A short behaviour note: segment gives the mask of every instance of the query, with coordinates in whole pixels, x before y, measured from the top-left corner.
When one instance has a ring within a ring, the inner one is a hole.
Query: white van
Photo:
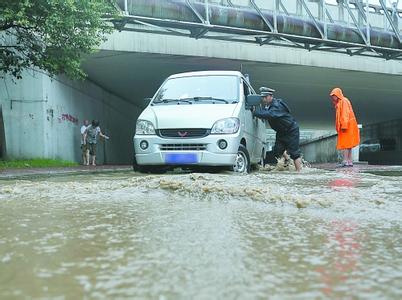
[[[180,167],[188,169],[196,169],[200,167],[222,167],[231,169],[236,172],[249,172],[251,167],[261,162],[265,155],[265,150],[266,127],[264,122],[252,116],[251,107],[260,103],[260,96],[256,95],[248,80],[238,71],[203,71],[177,74],[171,76],[166,79],[137,120],[134,141],[134,159],[133,166],[134,170],[144,172],[156,172],[171,168]]]

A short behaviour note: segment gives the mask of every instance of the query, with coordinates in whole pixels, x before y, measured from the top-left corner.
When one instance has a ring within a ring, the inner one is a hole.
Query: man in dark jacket
[[[299,127],[292,115],[290,114],[290,110],[286,103],[280,99],[273,98],[273,93],[275,90],[269,88],[263,87],[260,90],[262,101],[261,106],[259,106],[253,110],[253,115],[257,117],[268,121],[272,129],[276,131],[276,137],[274,149],[275,158],[283,155],[286,149],[287,152],[293,160],[297,171],[301,171],[301,153],[299,145],[300,136]]]

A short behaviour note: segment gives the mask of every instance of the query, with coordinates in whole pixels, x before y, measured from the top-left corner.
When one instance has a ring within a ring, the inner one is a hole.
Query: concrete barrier
[[[327,136],[321,137],[305,142],[300,145],[303,154],[303,158],[307,161],[311,163],[319,163],[338,162],[338,152],[336,146],[337,134],[332,134]]]
[[[301,143],[300,147],[303,154],[303,158],[307,161],[311,163],[323,163],[338,162],[342,160],[341,153],[336,148],[337,138],[337,134],[335,133],[329,135],[320,137]],[[359,162],[359,145],[352,149],[352,156],[353,162]]]

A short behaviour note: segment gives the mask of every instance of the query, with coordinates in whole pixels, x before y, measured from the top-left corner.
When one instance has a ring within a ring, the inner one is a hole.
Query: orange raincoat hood
[[[336,95],[334,96],[336,96],[340,99],[343,99],[344,97],[342,90],[339,88],[335,88],[331,91],[330,96]]]

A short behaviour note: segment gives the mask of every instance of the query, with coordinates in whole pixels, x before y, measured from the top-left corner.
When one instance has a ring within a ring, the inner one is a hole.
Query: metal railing
[[[310,51],[317,50],[377,57],[388,59],[402,60],[401,20],[402,11],[395,6],[387,7],[384,0],[379,0],[379,5],[370,4],[368,0],[338,0],[338,5],[332,5],[323,0],[169,0],[118,0],[118,4],[121,9],[121,18],[113,21],[118,30],[128,30],[170,34],[192,37],[198,39],[202,38],[255,43],[262,45],[276,45],[301,48]]]

